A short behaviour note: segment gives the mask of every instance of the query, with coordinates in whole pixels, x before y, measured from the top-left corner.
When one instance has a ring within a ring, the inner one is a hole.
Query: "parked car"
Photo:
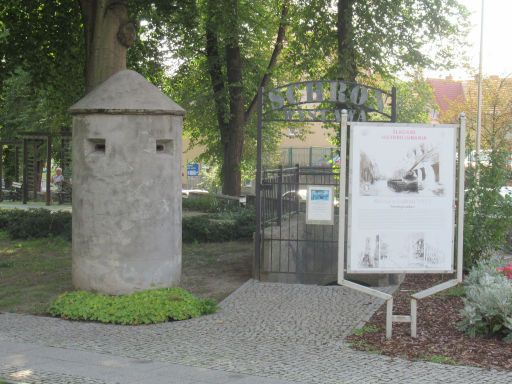
[[[282,194],[282,199],[285,200],[292,200],[299,199],[299,201],[306,201],[307,197],[307,190],[305,189],[300,189],[297,191],[294,190],[288,191]]]
[[[182,196],[183,198],[187,198],[191,195],[207,195],[210,193],[206,190],[198,189],[187,189],[189,190],[182,189]]]

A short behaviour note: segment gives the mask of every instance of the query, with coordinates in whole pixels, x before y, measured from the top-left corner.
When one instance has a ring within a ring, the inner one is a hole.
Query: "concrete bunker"
[[[179,283],[181,274],[181,139],[184,110],[135,71],[125,70],[113,75],[70,108],[73,118],[73,162],[74,166],[73,211],[73,284],[77,288],[111,294],[124,294],[146,289],[175,286]]]

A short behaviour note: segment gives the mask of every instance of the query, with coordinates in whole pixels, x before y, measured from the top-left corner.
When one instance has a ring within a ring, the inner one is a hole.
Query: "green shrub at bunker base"
[[[71,320],[98,321],[96,322],[129,325],[134,325],[158,323],[177,320],[183,320],[213,313],[217,310],[217,304],[209,299],[201,299],[194,296],[182,288],[165,288],[138,292],[128,295],[112,296],[82,291],[73,291],[62,294],[49,306],[48,311],[51,315]]]

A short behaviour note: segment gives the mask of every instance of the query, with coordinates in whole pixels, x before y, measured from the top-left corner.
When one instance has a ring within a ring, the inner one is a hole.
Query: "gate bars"
[[[464,113],[461,113],[459,118],[458,153],[458,160],[459,164],[458,173],[458,188],[457,209],[456,224],[457,230],[456,255],[457,259],[456,268],[456,278],[411,295],[411,308],[410,315],[393,315],[393,296],[375,289],[361,285],[345,279],[345,258],[346,252],[345,247],[347,220],[345,215],[348,183],[347,176],[347,169],[348,165],[347,156],[347,143],[348,132],[347,111],[343,109],[341,117],[341,140],[340,156],[343,165],[340,168],[340,210],[338,258],[338,284],[382,299],[386,301],[386,338],[391,338],[392,334],[392,326],[393,322],[409,322],[411,325],[411,337],[417,338],[417,301],[425,298],[452,287],[462,282],[463,278],[463,238],[464,216],[464,189],[465,171],[464,167],[465,149],[465,140],[466,118]]]

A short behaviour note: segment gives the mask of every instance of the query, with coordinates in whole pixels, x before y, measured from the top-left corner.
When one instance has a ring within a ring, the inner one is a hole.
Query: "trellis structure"
[[[0,201],[4,200],[4,188],[8,186],[5,185],[4,176],[4,160],[3,162],[4,154],[4,147],[10,147],[14,149],[14,167],[15,165],[14,180],[15,182],[19,182],[19,178],[20,174],[19,175],[20,165],[20,153],[22,146],[22,142],[17,140],[0,140],[0,180],[2,180],[2,185],[0,189]]]
[[[62,169],[67,180],[69,180],[71,175],[71,134],[62,130],[60,134],[53,135],[45,132],[27,132],[22,135],[16,140],[6,140],[0,141],[0,179],[4,179],[5,173],[4,171],[3,152],[5,146],[9,146],[14,147],[14,157],[15,171],[14,180],[22,183],[21,198],[24,205],[32,198],[35,199],[40,192],[44,192],[46,205],[51,205],[52,200],[51,195],[51,176],[53,147],[55,139],[60,141],[59,160],[59,165]],[[39,176],[42,172],[43,167],[46,166],[46,187],[45,191],[41,191],[41,180]],[[4,199],[3,191],[0,191],[0,200]],[[22,171],[20,181],[20,167]]]

